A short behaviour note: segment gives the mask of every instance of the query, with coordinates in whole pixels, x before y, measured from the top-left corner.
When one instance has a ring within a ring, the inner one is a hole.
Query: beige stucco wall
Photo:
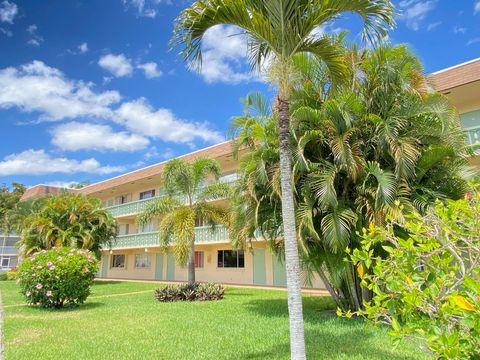
[[[245,250],[245,268],[217,268],[217,250],[230,250],[231,248],[227,242],[223,244],[211,244],[197,245],[195,250],[204,252],[204,268],[196,268],[196,280],[202,282],[216,282],[226,284],[235,284],[254,285],[253,262],[253,255],[251,250]],[[111,268],[111,256],[108,261],[107,278],[155,280],[156,255],[161,253],[159,248],[148,248],[148,253],[150,257],[151,266],[147,269],[135,268],[135,254],[141,254],[145,253],[145,248],[136,249],[114,250],[113,254],[126,254],[126,266],[122,269]],[[253,242],[253,252],[256,249],[265,249],[265,272],[266,286],[274,286],[273,263],[273,255],[266,247],[266,243],[259,241]],[[174,272],[174,281],[187,281],[187,269],[175,263]],[[162,280],[167,279],[168,265],[167,254],[163,254]],[[319,277],[315,275],[312,288],[324,289],[324,286]],[[305,287],[311,287],[304,284],[302,285]],[[104,255],[110,255],[106,251]]]

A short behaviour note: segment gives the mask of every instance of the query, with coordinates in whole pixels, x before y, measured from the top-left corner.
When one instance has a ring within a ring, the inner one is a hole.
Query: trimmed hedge
[[[173,285],[169,285],[155,290],[154,295],[155,299],[162,302],[185,301],[210,301],[223,299],[224,295],[224,288],[222,285],[213,283],[196,283],[192,285],[187,284]]]

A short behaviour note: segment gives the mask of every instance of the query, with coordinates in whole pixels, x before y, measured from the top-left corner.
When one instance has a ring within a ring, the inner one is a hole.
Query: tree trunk
[[[193,285],[195,282],[195,240],[194,238],[191,244],[190,252],[188,262],[188,284]]]
[[[299,256],[296,235],[295,211],[292,187],[292,180],[290,152],[289,106],[287,101],[278,97],[277,102],[279,121],[280,151],[280,171],[282,198],[282,210],[283,230],[285,246],[285,257],[290,329],[290,341],[291,359],[306,359],[304,335],[304,330],[301,287]]]

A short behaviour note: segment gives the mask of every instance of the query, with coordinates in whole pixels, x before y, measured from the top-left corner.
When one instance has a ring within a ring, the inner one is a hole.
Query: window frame
[[[134,268],[137,269],[150,269],[152,265],[150,253],[139,253],[134,255]],[[149,266],[137,266],[137,257],[138,257],[141,256],[146,257],[148,265]]]
[[[155,197],[155,189],[151,189],[149,190],[143,191],[139,193],[139,200],[143,200],[153,198]],[[142,197],[148,193],[150,193],[151,196],[146,197]]]
[[[8,257],[6,256],[1,258],[1,262],[0,264],[1,268],[10,268],[11,257]],[[6,265],[4,265],[4,261],[7,260],[8,264]]]
[[[223,250],[217,250],[217,269],[245,269],[245,251],[241,250],[221,249]],[[235,266],[225,266],[225,252],[229,251],[228,252],[236,253],[236,261],[237,265]],[[222,266],[219,266],[219,254],[222,253]],[[240,254],[244,255],[243,256],[243,266],[240,266]]]
[[[205,256],[205,252],[203,251],[195,251],[194,260],[195,269],[202,269],[204,268]],[[198,260],[199,264],[197,264],[197,253],[199,257]]]
[[[111,257],[110,268],[113,269],[122,270],[126,269],[127,257],[127,255],[125,254],[112,254]],[[122,267],[118,266],[114,266],[114,261],[115,257],[120,257],[118,256],[123,256],[123,265]]]

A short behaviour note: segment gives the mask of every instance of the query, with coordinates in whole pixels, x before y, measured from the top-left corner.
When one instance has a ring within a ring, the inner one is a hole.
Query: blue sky
[[[175,17],[191,2],[186,0],[104,0],[100,1],[62,0],[0,0],[0,184],[18,181],[30,186],[40,183],[57,184],[88,180],[94,182],[151,164],[223,141],[232,116],[242,114],[242,105],[239,99],[251,91],[273,91],[258,75],[250,73],[246,61],[246,45],[241,36],[228,37],[237,31],[233,28],[224,26],[211,29],[203,43],[204,65],[200,73],[189,70],[179,58],[176,50],[168,51]],[[408,43],[423,62],[427,73],[480,57],[480,0],[403,0],[395,2],[398,11],[397,26],[389,35],[391,43]],[[336,32],[349,29],[351,41],[358,41],[361,24],[357,18],[348,16],[324,27],[321,31]]]

